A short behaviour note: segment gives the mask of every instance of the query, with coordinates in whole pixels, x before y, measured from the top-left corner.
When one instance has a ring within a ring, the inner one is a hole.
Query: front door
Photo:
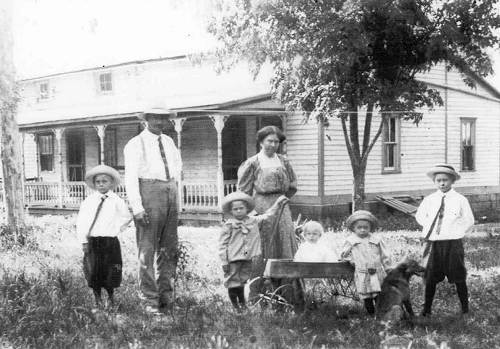
[[[242,162],[246,160],[247,154],[246,143],[246,120],[243,118],[231,117],[225,123],[222,134],[222,148],[223,175],[224,180],[229,181],[233,181],[237,179],[237,171]]]
[[[66,135],[68,176],[68,181],[83,181],[85,176],[85,151],[84,130],[80,131],[67,131]]]

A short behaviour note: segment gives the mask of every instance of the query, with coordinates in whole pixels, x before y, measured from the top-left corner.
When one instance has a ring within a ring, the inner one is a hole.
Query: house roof
[[[240,64],[228,72],[217,74],[214,69],[213,60],[205,60],[202,65],[192,63],[191,57],[186,55],[172,57],[126,62],[113,65],[89,68],[22,80],[21,83],[27,86],[32,85],[41,80],[54,79],[56,83],[62,79],[75,79],[74,74],[80,74],[84,77],[71,93],[76,94],[80,91],[94,88],[90,73],[102,70],[123,71],[139,71],[137,80],[128,77],[129,81],[121,79],[117,81],[117,91],[109,96],[87,95],[91,100],[74,100],[57,95],[53,100],[45,104],[32,101],[26,105],[21,104],[18,113],[18,122],[21,129],[32,129],[60,125],[87,124],[110,121],[118,122],[136,120],[138,114],[151,107],[162,107],[176,111],[180,114],[188,114],[192,115],[222,112],[240,114],[283,113],[283,108],[277,104],[260,109],[256,108],[244,111],[244,105],[254,103],[259,100],[270,100],[270,81],[272,74],[271,67],[265,65],[256,79],[251,75],[247,66]],[[500,92],[476,74],[469,72],[470,76],[491,95],[491,99],[500,100]],[[120,84],[124,81],[135,86],[135,90],[122,94]],[[429,80],[423,75],[419,79],[435,86],[445,87]]]

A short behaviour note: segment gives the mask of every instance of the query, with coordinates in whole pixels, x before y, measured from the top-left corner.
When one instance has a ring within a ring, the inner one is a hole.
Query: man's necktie
[[[90,236],[90,234],[97,220],[99,214],[102,208],[104,202],[107,197],[107,195],[103,195],[101,198],[101,202],[99,204],[97,208],[96,213],[88,231],[87,236]]]
[[[162,159],[164,164],[166,179],[169,180],[170,178],[169,170],[164,148],[161,140],[161,136],[159,136],[158,139],[159,148]]]

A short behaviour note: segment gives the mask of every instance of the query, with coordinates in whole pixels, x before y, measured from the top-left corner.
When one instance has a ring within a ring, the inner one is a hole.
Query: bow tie
[[[232,221],[231,224],[232,230],[236,232],[240,232],[244,234],[248,234],[250,231],[250,229],[246,226],[244,222],[240,221]]]

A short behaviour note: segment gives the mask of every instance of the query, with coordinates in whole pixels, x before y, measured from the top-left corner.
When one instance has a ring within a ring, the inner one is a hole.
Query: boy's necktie
[[[427,234],[425,238],[423,239],[426,241],[425,245],[422,256],[423,255],[422,259],[424,259],[429,255],[430,251],[431,244],[428,240],[433,231],[435,225],[438,224],[436,228],[436,234],[439,234],[441,227],[443,217],[444,213],[444,207],[445,203],[444,202],[445,196],[443,195],[442,197],[440,206],[434,218]]]
[[[161,139],[161,134],[158,138],[158,141],[160,153],[164,164],[166,179],[169,180],[170,178],[169,172],[168,165],[166,157],[165,152]]]
[[[107,195],[103,195],[101,198],[101,202],[99,204],[97,208],[96,213],[88,231],[87,236],[90,236],[90,234],[95,224],[99,214],[102,208],[103,204],[105,200],[108,196]]]
[[[445,197],[443,194],[441,202],[437,215],[437,220],[436,231],[435,229],[437,236],[440,232],[444,214],[445,202],[444,203]]]

